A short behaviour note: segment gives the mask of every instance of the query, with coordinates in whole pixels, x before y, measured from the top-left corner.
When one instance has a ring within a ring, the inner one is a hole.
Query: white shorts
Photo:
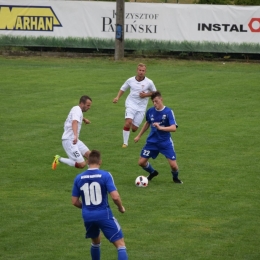
[[[132,124],[136,126],[137,127],[139,127],[141,124],[145,115],[145,111],[137,111],[131,108],[127,107],[125,113],[125,118],[129,118],[132,119]]]
[[[78,143],[74,145],[72,140],[62,140],[62,144],[65,151],[70,159],[76,162],[81,163],[85,161],[85,160],[83,157],[83,156],[89,149],[82,141],[78,140],[77,142]]]

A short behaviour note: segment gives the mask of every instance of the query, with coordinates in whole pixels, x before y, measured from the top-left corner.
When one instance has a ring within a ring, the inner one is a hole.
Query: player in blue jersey
[[[96,150],[92,150],[89,155],[88,160],[89,169],[77,176],[74,181],[74,185],[72,191],[72,204],[82,210],[82,215],[86,231],[86,238],[91,238],[92,242],[90,251],[92,260],[100,260],[100,243],[101,245],[100,230],[101,230],[106,238],[112,243],[114,244],[117,249],[118,255],[118,260],[127,260],[128,257],[122,231],[120,226],[116,219],[115,219],[108,203],[108,193],[109,193],[113,201],[117,206],[119,211],[124,214],[125,209],[122,204],[120,196],[117,190],[112,176],[109,172],[99,169],[101,164],[101,157],[100,152]]]
[[[175,183],[181,184],[183,183],[178,177],[178,166],[176,160],[176,155],[173,142],[171,138],[171,132],[175,132],[178,126],[175,119],[173,111],[168,107],[164,106],[162,97],[160,92],[156,91],[151,95],[151,99],[153,103],[154,107],[147,110],[146,115],[146,121],[138,135],[134,139],[135,142],[138,142],[140,138],[146,130],[150,127],[151,129],[146,141],[146,143],[141,152],[140,157],[138,163],[143,169],[149,173],[148,180],[152,180],[156,176],[159,174],[152,166],[148,161],[150,157],[151,158],[155,159],[158,155],[160,153],[164,155],[169,163],[171,170],[172,176]]]

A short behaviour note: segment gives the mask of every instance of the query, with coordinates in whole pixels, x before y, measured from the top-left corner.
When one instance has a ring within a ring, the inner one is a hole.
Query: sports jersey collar
[[[135,80],[139,82],[143,81],[145,78],[145,77],[141,80],[137,80],[136,76],[135,75]]]
[[[155,108],[156,111],[163,111],[164,110],[166,106],[165,106],[160,110],[158,110]]]

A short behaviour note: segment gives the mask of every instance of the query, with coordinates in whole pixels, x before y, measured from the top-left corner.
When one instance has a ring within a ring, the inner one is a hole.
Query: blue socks
[[[149,173],[153,173],[155,170],[154,169],[148,161],[147,164],[144,168],[143,166],[142,168]]]
[[[91,242],[91,251],[90,249],[92,260],[100,260],[100,254],[101,256],[100,249],[100,244],[92,244]],[[118,252],[118,260],[128,260],[128,256],[127,254],[126,247],[124,246],[117,248]]]
[[[121,246],[123,247],[120,247],[116,250],[118,250],[118,260],[128,260],[128,256],[126,251],[126,247],[125,246]]]
[[[91,251],[90,249],[92,260],[100,260],[100,244],[92,244],[91,242]]]
[[[173,172],[175,171],[171,171],[173,178],[176,179],[178,178],[178,175],[179,171],[177,170],[178,171]]]

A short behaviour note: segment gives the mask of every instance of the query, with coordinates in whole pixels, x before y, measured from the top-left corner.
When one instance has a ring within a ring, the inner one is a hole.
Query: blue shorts
[[[101,230],[106,238],[112,243],[124,237],[120,226],[116,219],[113,216],[112,218],[94,221],[88,222],[84,222],[84,223],[86,230],[86,238],[97,238],[99,235]]]
[[[140,154],[141,157],[146,158],[151,158],[155,159],[158,155],[160,153],[164,155],[167,159],[175,160],[177,159],[176,154],[174,149],[174,145],[171,139],[164,142],[158,143],[146,143],[142,150]]]

